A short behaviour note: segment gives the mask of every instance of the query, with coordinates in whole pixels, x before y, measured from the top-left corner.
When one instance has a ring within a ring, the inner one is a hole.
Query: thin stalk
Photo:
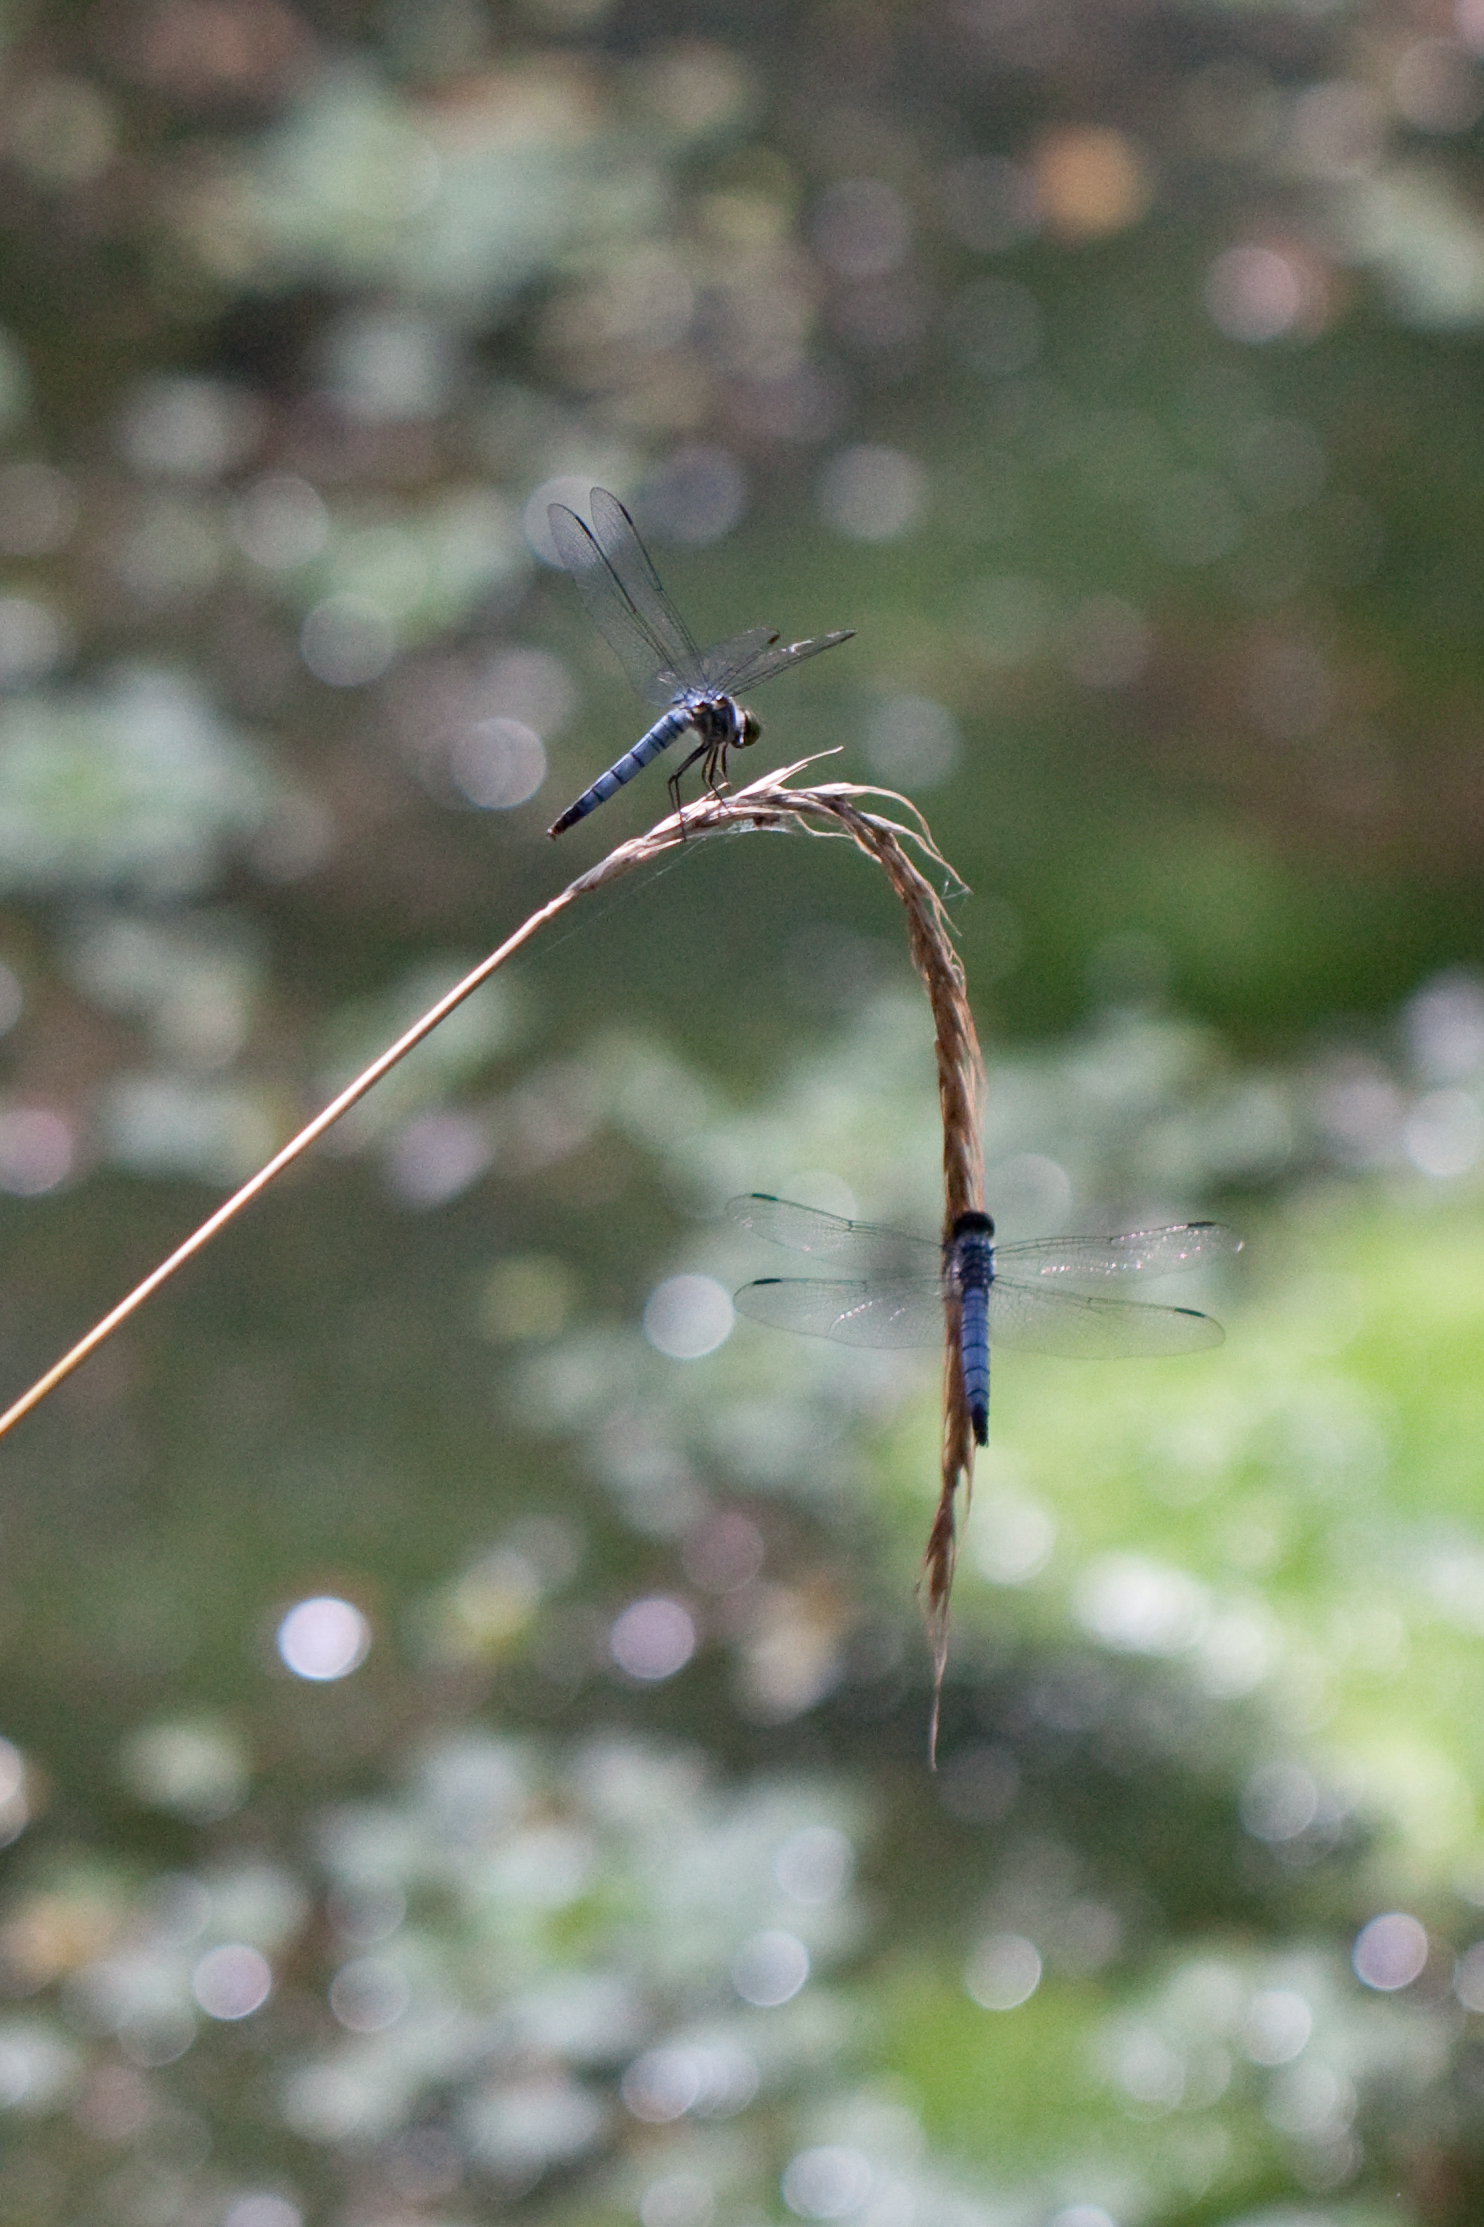
[[[879,866],[906,911],[910,955],[927,993],[934,1018],[939,1092],[944,1136],[945,1240],[959,1215],[982,1205],[980,1121],[983,1072],[961,964],[953,944],[942,899],[918,862],[956,882],[916,808],[893,792],[843,782],[796,788],[788,785],[815,760],[809,758],[731,794],[705,796],[619,846],[540,908],[363,1071],[0,1416],[0,1438],[24,1418],[447,1017],[532,938],[576,901],[651,863],[684,842],[727,832],[794,831],[847,840]],[[933,1739],[946,1656],[949,1600],[955,1557],[957,1492],[972,1485],[974,1443],[957,1354],[957,1326],[950,1307],[946,1328],[945,1415],[939,1499],[924,1560],[926,1611],[935,1669]],[[902,822],[865,807],[876,800],[901,807]]]

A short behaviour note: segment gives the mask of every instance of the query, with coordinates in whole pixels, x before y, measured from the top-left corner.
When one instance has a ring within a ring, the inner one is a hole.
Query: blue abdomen
[[[949,1271],[960,1299],[960,1356],[964,1394],[977,1444],[987,1444],[990,1374],[988,1310],[989,1291],[994,1275],[993,1223],[983,1214],[965,1214],[959,1218],[949,1249]]]

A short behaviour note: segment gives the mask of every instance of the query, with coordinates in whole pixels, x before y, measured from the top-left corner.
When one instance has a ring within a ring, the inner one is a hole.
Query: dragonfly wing
[[[776,635],[756,629],[752,636],[743,635],[704,654],[703,663],[709,684],[730,693],[754,688],[807,659],[853,638],[854,630],[845,630],[790,644],[781,643]],[[724,662],[731,654],[735,661]]]
[[[705,687],[716,693],[727,693],[738,683],[738,675],[746,672],[755,660],[778,641],[777,632],[764,628],[752,628],[701,653],[700,667]]]
[[[656,668],[665,668],[687,687],[701,684],[701,660],[697,646],[663,586],[626,507],[606,489],[593,488],[590,499],[594,536],[606,563],[651,640],[658,645],[662,653],[654,662]]]
[[[942,1284],[937,1277],[885,1284],[840,1280],[766,1279],[748,1284],[734,1296],[738,1312],[761,1323],[860,1347],[897,1348],[940,1345],[946,1333]]]
[[[1228,1228],[1217,1223],[1200,1222],[1106,1237],[1068,1237],[997,1247],[997,1264],[1016,1282],[1040,1281],[1058,1285],[1101,1284],[1134,1276],[1159,1276],[1207,1263],[1240,1250],[1242,1241]]]
[[[576,585],[592,623],[615,652],[637,694],[646,702],[668,701],[673,689],[661,699],[656,679],[660,669],[669,667],[674,647],[645,621],[611,568],[588,527],[568,507],[556,503],[548,507],[548,520],[554,543],[563,566]]]
[[[1224,1332],[1216,1321],[1195,1311],[1139,1304],[1016,1283],[996,1276],[989,1293],[990,1343],[1069,1358],[1153,1357],[1186,1353],[1222,1343]]]
[[[820,1210],[759,1193],[731,1199],[725,1211],[741,1226],[787,1249],[830,1259],[876,1281],[896,1283],[941,1276],[941,1252],[936,1244],[895,1231],[853,1221]]]

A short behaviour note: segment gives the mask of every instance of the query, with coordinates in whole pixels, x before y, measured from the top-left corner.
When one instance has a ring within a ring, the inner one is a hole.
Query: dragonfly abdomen
[[[948,1271],[959,1298],[960,1359],[965,1399],[977,1444],[987,1444],[990,1371],[988,1307],[990,1286],[994,1276],[993,1223],[987,1215],[972,1213],[959,1217],[948,1251]]]
[[[961,1362],[965,1394],[977,1444],[987,1444],[990,1373],[987,1288],[972,1287],[963,1293],[960,1326]]]
[[[696,724],[692,707],[676,706],[666,712],[628,752],[598,778],[548,829],[548,836],[555,837],[606,801],[682,734]]]

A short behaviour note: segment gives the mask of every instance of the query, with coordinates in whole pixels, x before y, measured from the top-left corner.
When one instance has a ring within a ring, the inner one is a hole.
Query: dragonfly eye
[[[750,710],[742,710],[741,727],[735,746],[739,748],[750,746],[758,740],[762,731],[760,723]]]

